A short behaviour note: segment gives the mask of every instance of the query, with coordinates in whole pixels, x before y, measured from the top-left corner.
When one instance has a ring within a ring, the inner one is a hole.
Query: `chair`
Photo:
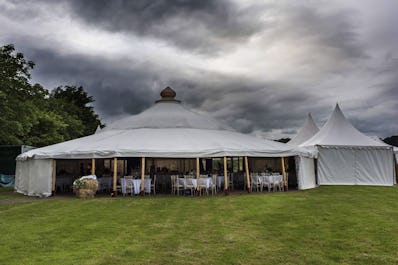
[[[268,175],[264,175],[262,178],[262,188],[264,191],[264,187],[267,187],[268,191],[269,193],[272,187],[272,182],[271,184],[270,176]]]
[[[229,173],[228,180],[228,186],[229,190],[233,191],[234,189],[234,175],[232,172],[230,175]]]
[[[157,176],[155,174],[153,177],[153,183],[152,181],[150,188],[151,186],[151,191],[153,191],[153,194],[156,195],[156,180]]]
[[[205,178],[200,178],[199,181],[200,192],[202,193],[202,190],[207,196],[209,193],[209,178],[207,177],[203,177]]]
[[[171,189],[172,187],[171,192],[171,194],[175,194],[176,188],[176,180],[177,176],[176,175],[172,175],[170,176],[171,182]]]
[[[275,176],[274,179],[274,190],[276,186],[277,188],[278,186],[279,191],[283,191],[283,176],[281,175],[277,176]]]
[[[184,189],[190,190],[191,194],[191,196],[193,196],[195,191],[195,188],[192,180],[193,180],[191,176],[187,175],[184,175],[185,181],[185,185]]]
[[[129,193],[133,196],[134,195],[134,191],[133,176],[124,176],[123,180],[122,181],[122,190],[123,196],[124,196]]]
[[[210,187],[212,194],[213,195],[217,193],[217,174],[212,174],[212,181]]]
[[[177,194],[178,197],[180,190],[183,191],[184,189],[184,181],[181,182],[179,176],[177,175],[173,175],[171,176],[172,188],[172,194]]]
[[[262,184],[260,179],[257,173],[252,173],[251,176],[251,187],[253,191],[254,191],[254,190],[258,192],[260,188],[260,191],[262,191]]]

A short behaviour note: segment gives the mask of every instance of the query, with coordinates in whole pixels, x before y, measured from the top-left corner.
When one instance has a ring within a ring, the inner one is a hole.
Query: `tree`
[[[37,119],[39,115],[39,107],[48,93],[43,87],[37,84],[33,85],[29,84],[30,76],[29,72],[34,66],[33,61],[26,61],[22,53],[15,53],[14,46],[10,44],[0,48],[0,129],[0,144],[22,144],[25,136],[27,135],[33,126],[37,123]]]
[[[394,146],[398,146],[398,135],[394,135],[396,136],[391,136],[384,139],[382,140],[386,143]]]
[[[11,44],[0,47],[0,144],[5,145],[16,145],[25,144],[39,147],[77,138],[95,133],[97,126],[103,126],[90,103],[94,102],[93,98],[86,93],[82,87],[67,86],[54,89],[51,93],[40,85],[36,84],[32,85],[30,82],[31,77],[30,72],[34,66],[34,62],[25,60],[23,53],[15,53],[15,47]]]
[[[50,98],[56,106],[58,111],[63,112],[66,119],[72,117],[82,122],[82,125],[74,124],[75,128],[74,131],[69,131],[69,137],[74,138],[94,134],[98,126],[102,127],[104,126],[99,119],[98,115],[95,113],[93,108],[90,104],[94,102],[93,97],[88,95],[84,90],[82,86],[77,87],[75,86],[65,86],[63,87],[58,87],[51,92]]]

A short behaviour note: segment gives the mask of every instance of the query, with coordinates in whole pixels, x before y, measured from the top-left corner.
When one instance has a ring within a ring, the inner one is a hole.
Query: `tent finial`
[[[176,102],[180,102],[180,101],[175,99],[176,95],[176,92],[170,87],[168,86],[162,90],[160,94],[161,98],[161,99],[156,101],[156,103],[160,102],[169,101]]]

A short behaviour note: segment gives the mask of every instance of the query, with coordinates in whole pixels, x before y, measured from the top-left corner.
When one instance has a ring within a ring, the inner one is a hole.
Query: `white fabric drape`
[[[16,167],[16,180],[15,187],[17,192],[20,193],[31,196],[35,196],[46,197],[51,196],[52,184],[52,174],[53,166],[52,159],[33,159],[31,160],[17,160]]]
[[[318,146],[319,155],[318,156],[318,179],[320,185],[379,185],[388,186],[394,184],[394,168],[391,149],[371,147],[366,148],[362,147],[332,147]]]
[[[298,185],[298,189],[301,190],[315,188],[316,186],[315,175],[314,164],[314,160],[313,158],[301,157],[296,157],[296,163],[298,166],[297,179]]]

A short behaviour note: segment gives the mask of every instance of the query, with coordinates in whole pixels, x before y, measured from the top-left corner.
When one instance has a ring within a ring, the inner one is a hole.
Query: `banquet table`
[[[191,181],[194,188],[195,189],[197,189],[198,184],[197,183],[197,179],[195,178],[179,178],[179,184],[184,186],[185,190],[187,186],[187,180]],[[211,177],[207,177],[209,178],[200,178],[200,184],[206,186],[206,188],[210,188],[213,182]]]
[[[141,190],[141,179],[132,179],[133,185],[134,194],[139,194]],[[145,193],[150,193],[151,191],[151,185],[152,179],[148,178],[145,178],[144,181],[144,189]],[[123,178],[121,178],[121,183],[122,193],[125,194],[126,192],[126,186],[125,179]]]
[[[220,190],[221,190],[223,185],[224,185],[224,176],[217,176],[217,189]]]

